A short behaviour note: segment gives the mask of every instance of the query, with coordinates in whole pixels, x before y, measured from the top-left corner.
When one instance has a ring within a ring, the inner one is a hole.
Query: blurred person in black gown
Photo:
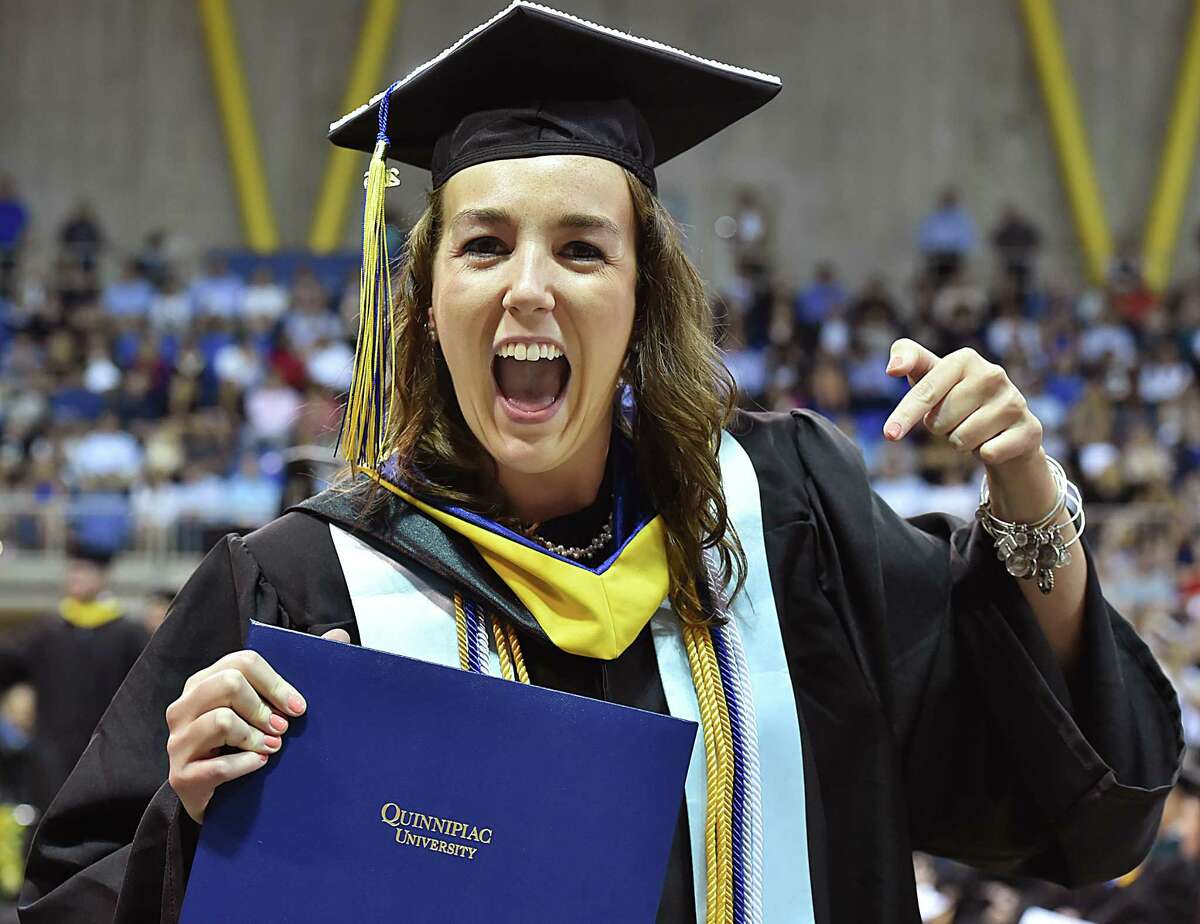
[[[125,617],[119,603],[107,592],[108,555],[77,545],[68,555],[64,595],[55,613],[47,614],[0,638],[0,692],[25,681],[33,688],[36,700],[36,718],[31,746],[33,771],[30,795],[38,809],[46,809],[78,760],[105,710],[149,638],[139,622]]]

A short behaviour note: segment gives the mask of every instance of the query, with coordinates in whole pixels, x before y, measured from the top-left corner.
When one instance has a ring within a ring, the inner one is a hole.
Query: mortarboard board
[[[518,0],[358,109],[330,125],[329,138],[337,145],[372,153],[381,130],[387,137],[390,158],[432,171],[435,188],[459,170],[488,160],[573,152],[605,157],[627,166],[654,190],[654,167],[687,150],[765,104],[781,90],[780,78],[700,57],[648,39],[637,37],[524,0]],[[380,122],[380,107],[388,100],[386,122]]]
[[[373,153],[367,175],[358,341],[354,375],[338,447],[352,464],[376,467],[383,455],[390,330],[387,310],[391,297],[383,219],[383,192],[391,184],[386,157],[431,171],[434,189],[466,167],[493,160],[573,153],[603,158],[624,166],[656,193],[655,167],[689,149],[765,104],[782,89],[777,77],[707,59],[524,0],[516,1],[350,114],[330,124],[329,137],[336,145]]]

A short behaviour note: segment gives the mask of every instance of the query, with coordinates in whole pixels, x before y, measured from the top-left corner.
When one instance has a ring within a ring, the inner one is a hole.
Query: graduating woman
[[[993,870],[1077,883],[1114,878],[1136,866],[1149,848],[1183,745],[1175,696],[1144,645],[1104,598],[1085,542],[1078,494],[1041,447],[1041,427],[1003,370],[967,348],[940,358],[910,339],[895,342],[887,372],[913,384],[885,428],[893,440],[921,425],[985,465],[980,516],[968,523],[940,513],[901,519],[871,489],[859,449],[819,415],[737,413],[711,335],[705,291],[656,192],[655,167],[766,103],[781,87],[776,78],[707,60],[519,1],[331,128],[334,143],[374,153],[367,179],[366,239],[357,363],[340,444],[354,475],[244,538],[230,535],[207,555],[119,694],[35,838],[22,905],[24,921],[176,921],[204,809],[218,785],[261,768],[286,741],[288,718],[317,707],[242,644],[250,619],[701,722],[658,914],[659,922],[916,922],[911,850],[927,850]],[[392,279],[381,232],[387,156],[432,170],[434,187]]]

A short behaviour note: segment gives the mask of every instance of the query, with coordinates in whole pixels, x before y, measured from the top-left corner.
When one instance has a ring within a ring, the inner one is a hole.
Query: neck
[[[565,463],[547,472],[527,473],[499,467],[498,480],[509,512],[526,523],[541,522],[584,509],[595,501],[604,476],[611,437],[611,420],[596,429],[595,434]]]

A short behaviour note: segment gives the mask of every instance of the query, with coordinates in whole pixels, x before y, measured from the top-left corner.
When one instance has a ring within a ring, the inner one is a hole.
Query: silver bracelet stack
[[[1057,486],[1056,500],[1050,511],[1034,523],[1009,523],[992,514],[987,475],[982,478],[980,489],[980,503],[976,511],[976,517],[995,542],[997,557],[1005,563],[1006,571],[1015,577],[1029,579],[1036,577],[1038,589],[1048,595],[1054,587],[1054,570],[1072,562],[1069,547],[1077,541],[1084,531],[1085,520],[1079,488],[1067,479],[1062,466],[1048,454],[1046,458]],[[1069,499],[1073,502],[1074,510],[1070,519],[1062,524],[1052,525]],[[1062,530],[1076,522],[1075,535],[1069,542],[1063,543]]]

